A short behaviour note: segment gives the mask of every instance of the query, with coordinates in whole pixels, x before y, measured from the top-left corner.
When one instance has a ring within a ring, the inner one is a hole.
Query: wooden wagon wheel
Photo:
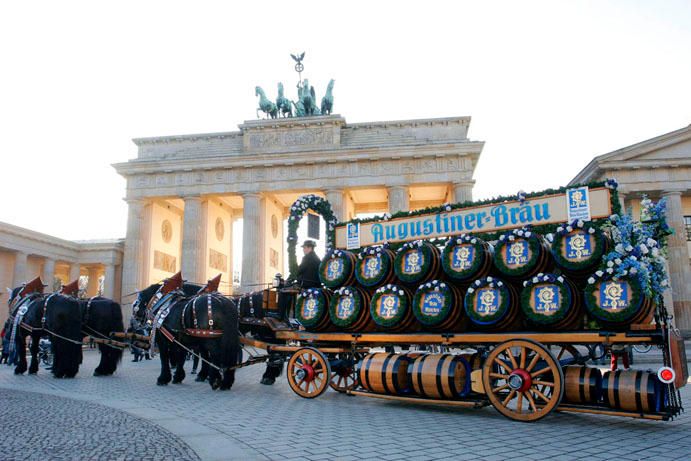
[[[512,340],[500,344],[491,351],[484,365],[482,375],[484,387],[491,404],[502,414],[511,419],[528,422],[536,421],[546,416],[558,406],[561,401],[564,390],[563,384],[564,378],[562,369],[555,357],[543,346],[537,342],[526,340]]]
[[[348,364],[332,370],[331,380],[329,384],[331,388],[339,392],[344,393],[357,387],[359,383],[356,365],[364,356],[364,354],[358,353],[354,354],[350,353],[342,353],[337,356],[337,360],[348,362]]]
[[[287,371],[287,376],[290,387],[296,394],[304,398],[316,398],[325,392],[331,378],[331,371],[329,363],[321,352],[314,348],[308,347],[298,349],[293,355],[288,362]]]
[[[562,366],[583,364],[588,359],[583,357],[583,356],[575,346],[568,344],[557,344],[548,346],[549,351],[553,354],[557,361],[559,361]]]

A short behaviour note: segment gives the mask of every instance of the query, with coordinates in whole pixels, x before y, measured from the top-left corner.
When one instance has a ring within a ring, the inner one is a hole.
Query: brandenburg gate
[[[241,289],[246,290],[271,280],[277,272],[283,272],[286,245],[284,227],[290,205],[300,196],[311,193],[327,198],[339,220],[347,220],[361,213],[394,212],[472,199],[473,174],[484,143],[467,139],[470,117],[457,117],[348,124],[340,114],[246,121],[234,132],[157,137],[135,139],[138,157],[113,166],[127,180],[126,199],[129,208],[123,265],[122,294],[129,294],[181,270],[185,279],[199,283],[221,272],[225,282],[232,282],[234,251],[232,233],[234,220],[242,219],[242,242]],[[229,293],[231,285],[225,284],[220,287]]]

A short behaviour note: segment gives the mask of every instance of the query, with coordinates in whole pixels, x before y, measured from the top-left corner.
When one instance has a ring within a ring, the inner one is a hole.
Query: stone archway
[[[291,280],[296,277],[298,267],[296,251],[297,239],[297,233],[300,221],[307,211],[311,210],[322,216],[326,223],[326,250],[327,252],[332,248],[335,226],[338,221],[334,214],[330,204],[326,199],[312,194],[299,197],[291,206],[288,226],[287,247],[290,276]]]

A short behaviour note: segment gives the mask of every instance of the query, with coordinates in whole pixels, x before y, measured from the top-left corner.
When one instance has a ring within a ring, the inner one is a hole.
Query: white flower
[[[448,286],[444,283],[441,283],[440,286],[441,288],[445,288]]]
[[[528,286],[528,282],[527,280],[523,282],[523,286],[526,287]]]
[[[614,265],[613,261],[608,261],[607,263],[607,267],[611,267],[610,268],[614,266]]]
[[[595,275],[598,277],[602,277],[603,273],[601,270],[599,270],[595,272]]]
[[[626,251],[629,252],[633,251],[633,247],[630,245],[629,244],[626,248]]]
[[[637,269],[635,267],[631,267],[629,272],[632,274],[636,274],[637,273]]]
[[[588,233],[590,234],[594,234],[596,232],[595,228],[592,228],[592,227],[588,229]]]
[[[503,282],[499,281],[497,283],[498,288],[499,287],[503,286]]]
[[[624,276],[628,275],[628,271],[626,270],[625,269],[622,273],[622,276]]]
[[[533,277],[532,281],[533,283],[537,283],[539,282],[539,278],[536,276],[537,277]]]
[[[505,235],[501,235],[499,238],[500,241],[504,241],[506,238],[506,236]]]
[[[668,286],[668,282],[666,279],[661,281],[661,286],[665,287]]]
[[[641,243],[640,248],[641,252],[644,254],[648,254],[649,252],[649,251],[648,247],[642,244]]]
[[[558,226],[560,227],[557,227],[556,232],[560,233],[563,232],[564,228],[562,226]]]
[[[467,291],[469,293],[474,293],[474,289],[469,287]]]
[[[399,295],[403,296],[405,293],[403,290],[399,290]]]
[[[392,285],[391,284],[387,284],[386,287],[387,289],[391,289],[392,287]]]
[[[439,292],[440,290],[438,286],[434,288],[434,290],[435,292]]]
[[[659,256],[659,252],[658,247],[657,249],[656,247],[652,249],[652,255],[656,257]]]
[[[617,214],[613,214],[609,216],[609,220],[611,221],[615,221],[618,220],[619,216]]]
[[[577,222],[577,226],[581,228],[584,226],[584,221],[582,220],[578,220]]]
[[[638,260],[636,256],[632,255],[631,257],[630,255],[630,259],[634,261],[637,261]]]
[[[614,271],[614,269],[610,267],[611,268],[609,268],[605,271],[609,274],[612,274]]]
[[[564,282],[564,278],[562,276],[558,276],[557,279],[560,283],[563,283]]]
[[[489,276],[485,279],[489,282],[493,281],[493,278],[490,276]]]
[[[616,265],[620,265],[622,264],[622,260],[620,258],[616,258],[614,261]]]
[[[524,232],[522,230],[518,230],[516,233],[516,235],[521,236],[523,236]]]
[[[474,244],[478,243],[477,242],[477,239],[473,238],[472,240],[471,238],[471,243]]]
[[[549,277],[550,276],[546,275],[543,277],[543,281],[549,281]]]
[[[569,226],[566,227],[567,234],[568,233],[569,233],[573,231],[573,227],[569,225]]]
[[[530,238],[532,234],[532,232],[528,231],[524,233],[524,235],[526,238]]]
[[[509,241],[515,241],[515,237],[512,235],[511,235],[508,237]]]
[[[588,281],[589,284],[593,284],[595,283],[595,279],[593,277],[589,277],[587,281]]]
[[[657,245],[657,243],[654,239],[650,238],[649,237],[646,241],[646,243],[649,247],[653,247]]]

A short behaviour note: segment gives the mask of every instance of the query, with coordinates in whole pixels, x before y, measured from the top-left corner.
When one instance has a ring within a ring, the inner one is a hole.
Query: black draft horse
[[[20,287],[13,289],[9,302],[11,313],[11,333],[18,356],[18,361],[14,374],[22,374],[27,371],[26,350],[26,338],[31,336],[31,363],[28,369],[30,374],[37,373],[39,365],[38,357],[39,341],[42,336],[50,337],[54,354],[52,373],[57,378],[72,378],[77,374],[82,357],[81,344],[82,339],[79,303],[76,299],[59,292],[44,294],[40,277]]]
[[[98,296],[86,299],[79,300],[81,316],[81,326],[83,335],[101,339],[110,339],[110,333],[117,332],[124,332],[124,326],[122,310],[120,304],[111,299]],[[112,345],[99,343],[98,347],[101,355],[99,364],[93,372],[93,376],[110,376],[116,371],[118,363],[122,360],[123,349]]]
[[[237,307],[234,302],[216,291],[220,280],[220,276],[212,280],[204,287],[188,283],[183,283],[181,274],[177,273],[162,284],[155,284],[140,292],[133,306],[135,315],[140,321],[146,316],[152,323],[152,341],[160,349],[161,371],[156,384],[165,385],[171,381],[171,366],[175,367],[175,373],[172,379],[173,384],[181,383],[185,377],[184,366],[186,351],[180,344],[200,354],[202,358],[214,365],[203,362],[200,375],[208,374],[209,383],[213,389],[228,390],[234,382],[235,371],[231,368],[241,361],[242,353],[239,340]]]

